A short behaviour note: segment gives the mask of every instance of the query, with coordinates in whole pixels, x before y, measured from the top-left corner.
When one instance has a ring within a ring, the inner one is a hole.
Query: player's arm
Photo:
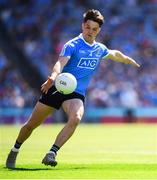
[[[135,60],[130,57],[125,55],[121,52],[117,50],[109,50],[109,53],[106,58],[109,59],[113,60],[114,61],[121,62],[127,64],[131,64],[135,66],[136,67],[140,67],[140,66]]]
[[[48,77],[53,81],[54,81],[57,75],[62,72],[63,67],[66,65],[69,59],[69,57],[66,57],[60,56],[58,60],[55,64],[52,71],[51,76]]]
[[[49,89],[52,85],[54,82],[57,75],[62,72],[63,67],[65,66],[69,59],[69,57],[66,57],[60,56],[58,60],[55,64],[52,70],[52,72],[50,76],[48,76],[48,78],[41,86],[41,90],[42,92],[47,93]]]

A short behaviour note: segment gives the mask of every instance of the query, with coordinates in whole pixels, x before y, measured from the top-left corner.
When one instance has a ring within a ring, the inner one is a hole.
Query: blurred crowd
[[[29,85],[21,76],[19,70],[10,63],[0,49],[0,107],[26,107],[33,106],[35,103],[36,98],[37,100],[37,96],[35,92]]]
[[[65,42],[81,33],[82,16],[85,11],[92,8],[97,9],[105,16],[105,23],[97,40],[105,44],[110,49],[117,49],[134,58],[141,66],[139,69],[128,65],[103,60],[98,70],[90,84],[87,95],[87,106],[108,107],[127,107],[132,108],[142,106],[142,107],[157,106],[157,63],[156,58],[157,50],[157,0],[98,0],[94,1],[88,0],[34,0],[11,0],[0,0],[0,4],[1,18],[5,24],[9,32],[23,52],[29,57],[30,62],[38,68],[45,80],[50,73],[52,67],[56,61],[62,47]],[[1,97],[0,106],[29,106],[33,105],[32,100],[36,97],[34,92],[24,80],[18,74],[18,70],[13,67],[13,65],[10,66],[4,55],[0,52],[0,81],[4,81],[0,85],[0,99]]]

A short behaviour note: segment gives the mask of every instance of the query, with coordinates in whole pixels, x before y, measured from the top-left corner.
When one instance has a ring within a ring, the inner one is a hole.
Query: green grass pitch
[[[13,170],[8,170],[5,166],[5,159],[16,138],[20,128],[20,126],[0,126],[0,179],[108,179],[157,179],[157,124],[118,124],[114,125],[98,124],[80,124],[72,138],[61,148],[57,156],[58,164],[56,168],[42,165],[41,162],[42,158],[49,149],[54,141],[56,135],[63,126],[63,124],[53,124],[51,125],[43,125],[36,129],[28,140],[23,144],[17,160],[17,169]]]

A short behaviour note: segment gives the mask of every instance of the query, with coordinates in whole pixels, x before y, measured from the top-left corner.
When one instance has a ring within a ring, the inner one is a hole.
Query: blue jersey
[[[79,36],[67,42],[64,46],[60,54],[60,56],[68,57],[70,58],[68,62],[64,67],[62,72],[68,72],[72,74],[76,77],[77,81],[77,87],[75,91],[76,92],[80,94],[85,95],[85,93],[91,78],[99,64],[101,59],[108,55],[109,51],[105,45],[101,44],[102,43],[95,42],[91,45],[85,41],[81,33]]]

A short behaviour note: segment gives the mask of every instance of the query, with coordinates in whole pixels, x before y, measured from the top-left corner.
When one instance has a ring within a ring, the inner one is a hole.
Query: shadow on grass
[[[157,169],[157,164],[127,164],[123,163],[125,164],[85,164],[81,165],[75,164],[62,164],[56,167],[52,167],[44,168],[40,167],[34,168],[28,167],[20,167],[9,169],[5,167],[2,168],[5,169],[12,171],[43,171],[45,170],[58,171],[67,170],[65,171],[78,170],[84,170],[86,171],[87,169],[90,170],[96,169],[109,171],[117,170],[128,171],[135,171],[133,170],[139,171],[143,170],[147,171],[151,170],[153,171]]]
[[[13,168],[8,168],[4,167],[2,168],[10,171],[36,171],[51,170],[56,170],[54,171],[59,170],[64,170],[62,169],[67,170],[76,170],[87,169],[88,167],[83,166],[85,167],[77,166],[77,165],[73,167],[66,167],[62,168],[64,167],[60,167],[54,168],[56,167],[42,168],[29,168],[23,167],[25,168],[21,167]]]
[[[17,168],[8,168],[4,167],[4,169],[7,169],[11,171],[34,171],[47,170],[52,170],[52,168],[19,168],[21,167]]]

